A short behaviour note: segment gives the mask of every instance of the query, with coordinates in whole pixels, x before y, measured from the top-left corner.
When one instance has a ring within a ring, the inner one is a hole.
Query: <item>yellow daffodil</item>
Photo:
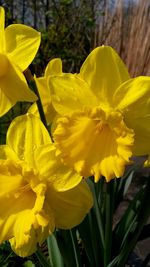
[[[28,86],[25,78],[22,72],[27,68],[34,58],[36,54],[40,44],[40,33],[30,27],[24,25],[18,24],[14,24],[9,26],[5,28],[5,14],[4,9],[0,6],[0,103],[1,101],[0,108],[0,116],[4,115],[17,101],[30,101],[32,102],[38,100],[34,93],[30,90]]]
[[[55,148],[51,140],[47,131],[41,122],[40,119],[31,114],[27,114],[16,118],[11,124],[7,133],[7,144],[0,146],[0,235],[0,242],[9,240],[14,251],[19,255],[23,257],[30,255],[35,252],[37,243],[41,244],[46,238],[50,234],[54,231],[55,227],[64,229],[73,227],[81,222],[92,205],[92,197],[89,189],[82,177],[63,164],[60,158],[55,156]]]
[[[47,123],[50,124],[51,124],[53,120],[56,115],[56,112],[52,105],[50,92],[49,85],[49,80],[52,75],[61,75],[62,73],[62,63],[61,59],[57,58],[55,58],[48,63],[45,70],[44,77],[35,78],[35,80],[37,87],[39,91],[40,96],[43,107],[46,117]],[[35,115],[39,115],[36,103],[35,103],[29,108],[28,112],[29,112]]]
[[[93,50],[82,65],[79,74],[63,74],[60,76],[54,76],[49,80],[50,84],[52,100],[54,106],[56,110],[62,117],[57,120],[57,127],[54,133],[54,138],[57,148],[57,153],[61,155],[65,162],[85,177],[93,175],[96,183],[102,175],[106,177],[106,181],[110,181],[113,177],[120,177],[124,174],[125,166],[130,163],[130,159],[132,155],[142,155],[148,153],[149,140],[150,110],[150,77],[138,77],[131,80],[124,64],[118,55],[111,47],[105,46],[101,46]]]

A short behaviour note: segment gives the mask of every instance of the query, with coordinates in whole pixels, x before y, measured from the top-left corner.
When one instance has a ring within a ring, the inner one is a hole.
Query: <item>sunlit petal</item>
[[[67,166],[63,164],[61,158],[57,157],[56,156],[56,149],[53,144],[49,145],[46,145],[38,148],[35,152],[36,163],[36,167],[40,172],[42,179],[46,181],[56,189],[54,190],[61,191],[65,191],[74,187],[82,180],[82,176],[81,176],[73,170]]]
[[[11,246],[12,248],[16,253],[17,254],[22,257],[28,256],[34,253],[37,249],[37,244],[42,244],[48,235],[52,233],[54,230],[55,226],[53,213],[52,212],[50,208],[47,214],[43,209],[44,207],[44,200],[45,196],[40,194],[38,195],[37,193],[35,204],[33,208],[27,209],[22,212],[19,213],[17,217],[13,228],[13,233],[14,237],[10,239]],[[41,198],[43,199],[42,201],[41,201],[40,197]]]
[[[46,102],[49,102],[47,101],[51,102],[51,97],[49,89],[47,86],[47,81],[45,77],[36,78],[35,76],[35,81],[38,88],[39,93],[43,104]]]
[[[25,160],[29,165],[30,166],[34,166],[34,153],[35,149],[41,145],[51,143],[50,137],[49,134],[44,126],[40,120],[40,119],[31,114],[27,114],[15,118],[11,124],[8,130],[7,135],[7,143],[15,152],[21,160]]]
[[[7,113],[10,109],[11,107],[15,105],[16,101],[11,100],[5,95],[1,89],[0,90],[0,117]]]
[[[144,155],[146,155],[150,153],[150,119],[150,115],[142,116],[140,118],[140,114],[139,113],[139,117],[133,119],[128,117],[128,118],[126,121],[127,125],[133,129],[135,134],[135,137],[133,154],[137,156]]]
[[[57,76],[57,77],[54,76],[49,79],[49,84],[51,92],[52,100],[52,102],[57,112],[61,114],[62,115],[72,112],[76,110],[80,110],[84,107],[89,106],[93,106],[97,105],[98,101],[96,97],[94,95],[90,90],[90,89],[85,81],[80,79],[77,75],[69,74],[62,74],[61,76]]]
[[[111,106],[112,104],[112,98],[114,93],[118,87],[119,86],[125,81],[129,79],[129,75],[127,70],[124,64],[121,59],[118,55],[113,48],[112,48],[108,46],[100,46],[102,47],[98,47],[92,51],[86,59],[81,68],[79,76],[85,81],[86,81],[91,90],[93,91],[99,100],[99,104],[103,106]]]
[[[14,236],[14,225],[17,219],[18,216],[19,218],[19,213],[23,211],[32,209],[34,206],[35,199],[35,195],[31,192],[23,192],[19,195],[17,195],[18,186],[24,186],[24,184],[20,176],[13,177],[13,176],[9,177],[5,175],[5,177],[2,176],[2,180],[1,178],[2,184],[2,189],[3,189],[10,183],[7,194],[3,194],[0,198],[1,209],[0,212],[0,242],[2,242],[11,238]],[[11,180],[11,179],[14,180],[14,185]],[[11,192],[10,190],[11,187]],[[15,191],[16,188],[16,193]]]
[[[18,161],[19,159],[17,155],[14,151],[15,150],[13,150],[7,145],[1,145],[0,148],[0,159],[4,159],[2,160],[7,159],[14,160]]]
[[[149,113],[150,115],[150,77],[147,77],[142,76],[129,80],[121,85],[116,91],[113,97],[113,105],[118,109],[124,112],[125,116],[125,118],[130,117],[132,117],[132,119],[139,117],[142,115]]]
[[[45,70],[45,74],[46,80],[49,76],[56,75],[61,75],[62,73],[62,62],[60,58],[56,58],[54,59],[53,59],[50,61],[49,62],[47,65],[46,69]]]
[[[12,160],[4,160],[0,159],[0,198],[5,197],[9,197],[10,193],[13,196],[19,187],[24,186],[24,182],[20,172],[20,169],[18,165]],[[7,212],[8,208],[5,212],[6,214]],[[10,177],[10,173],[11,171],[11,175]]]
[[[37,100],[37,96],[30,90],[28,86],[24,76],[15,65],[12,65],[11,62],[8,62],[9,66],[6,74],[0,77],[0,85],[1,89],[6,96],[12,104],[13,103],[19,101],[30,101],[32,102]],[[13,91],[12,89],[13,87]]]
[[[53,190],[49,188],[47,192],[46,198],[47,204],[49,204],[51,207],[54,213],[55,217],[55,224],[57,228],[66,229],[72,228],[73,227],[77,225],[83,220],[85,216],[89,211],[93,204],[92,194],[91,193],[85,181],[82,181],[81,183],[74,188],[70,190],[68,190],[64,192],[58,192]]]
[[[43,227],[39,225],[38,224],[37,216],[30,210],[27,210],[19,214],[15,223],[14,230],[14,237],[10,239],[10,243],[12,248],[16,254],[22,257],[26,257],[29,256],[35,252],[36,252],[37,248],[37,243],[41,244],[46,238],[50,233],[49,228],[48,226]],[[48,218],[47,220],[46,219],[48,225]],[[45,218],[41,219],[44,220],[44,219]],[[51,230],[54,231],[54,229]]]
[[[9,26],[5,29],[6,51],[6,52],[9,58],[23,71],[30,65],[34,58],[38,50],[40,43],[40,33],[38,32],[34,29],[25,25],[18,24],[14,24]]]
[[[129,80],[125,83],[120,86],[116,92],[114,96],[114,105],[118,105],[117,109],[119,109],[123,112],[124,116],[124,120],[126,124],[128,127],[133,129],[135,134],[134,149],[133,151],[134,155],[144,155],[149,153],[150,149],[149,142],[150,132],[149,128],[150,122],[150,78],[148,77],[136,77],[138,78],[131,79]]]
[[[30,255],[36,251],[37,243],[41,244],[46,238],[50,233],[54,231],[55,224],[54,223],[54,217],[52,212],[53,211],[49,209],[48,213],[45,213],[44,209],[45,193],[46,188],[45,184],[38,184],[33,187],[33,182],[31,185],[28,183],[34,175],[34,173],[24,171],[24,163],[20,161],[16,162],[11,160],[0,160],[0,203],[1,207],[0,212],[0,242],[2,242],[9,239],[11,243],[12,249],[19,255],[23,257]]]

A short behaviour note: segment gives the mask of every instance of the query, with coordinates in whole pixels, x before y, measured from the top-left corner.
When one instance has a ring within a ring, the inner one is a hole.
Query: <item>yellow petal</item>
[[[8,159],[16,161],[20,160],[19,159],[15,152],[7,145],[0,145],[0,159]]]
[[[119,86],[125,81],[129,79],[129,75],[127,70],[124,64],[121,59],[115,51],[111,47],[107,46],[102,46],[94,49],[89,55],[81,67],[79,76],[86,81],[88,85],[95,94],[99,100],[99,105],[100,103],[101,107],[107,106],[111,106],[112,104],[112,98],[114,93],[118,87]]]
[[[53,59],[48,63],[46,68],[45,71],[45,77],[48,78],[48,76],[57,75],[61,75],[62,73],[62,62],[60,58],[56,58],[54,59]]]
[[[139,156],[146,155],[150,154],[150,115],[142,116],[140,118],[140,114],[139,113],[139,117],[135,118],[136,117],[130,118],[128,117],[127,121],[126,119],[126,124],[134,130],[135,136],[133,153],[135,156]],[[142,109],[141,112],[142,114]],[[143,107],[144,109],[144,106]]]
[[[0,212],[0,242],[11,239],[10,241],[12,248],[18,255],[23,257],[31,255],[36,249],[37,243],[41,244],[52,231],[54,231],[55,226],[53,213],[50,207],[47,214],[44,210],[43,211],[45,198],[46,185],[41,183],[37,184],[33,189],[27,181],[31,181],[34,175],[34,173],[24,171],[24,166],[22,162],[15,162],[11,160],[0,160],[0,203],[1,207]],[[34,177],[37,179],[39,177]]]
[[[14,24],[9,26],[5,29],[6,51],[6,52],[9,58],[23,71],[30,65],[34,58],[38,50],[40,43],[40,33],[38,32],[34,29],[25,25],[18,24]]]
[[[32,210],[26,210],[18,214],[18,215],[13,228],[14,230],[14,237],[10,239],[10,243],[12,248],[16,254],[22,257],[26,257],[29,256],[34,253],[37,249],[37,245],[39,242],[39,244],[43,243],[50,233],[49,225],[49,219],[51,218],[44,218],[43,216],[37,215],[32,212]],[[43,220],[46,220],[46,224],[44,228],[39,222],[43,224]],[[54,231],[54,225],[51,225],[52,229],[50,230]],[[52,220],[50,224],[53,224]]]
[[[49,89],[47,85],[47,81],[45,77],[36,78],[35,76],[35,81],[38,88],[39,93],[43,104],[44,103],[48,101],[50,101],[51,103],[51,98]]]
[[[1,53],[0,54],[0,78],[7,74],[7,73],[9,70],[9,61],[6,55]]]
[[[93,106],[97,105],[98,101],[97,99],[91,91],[87,84],[87,83],[80,79],[77,75],[69,74],[62,74],[61,76],[57,76],[57,77],[54,76],[49,79],[49,84],[51,92],[52,102],[56,111],[62,115],[72,112],[75,110],[82,110],[83,107],[89,106]]]
[[[5,41],[4,34],[5,20],[5,15],[4,8],[0,6],[0,52],[3,52],[5,50],[4,41]]]
[[[132,154],[133,138],[133,131],[126,127],[123,121],[121,114],[117,112],[106,113],[98,107],[97,109],[81,112],[75,112],[72,116],[64,118],[60,118],[58,121],[58,125],[54,133],[54,139],[60,153],[64,160],[64,162],[72,167],[78,172],[85,177],[89,176],[94,175],[96,183],[98,181],[101,175],[105,176],[107,181],[109,181],[116,176],[119,177],[123,175],[126,164],[130,163],[130,158]]]
[[[18,68],[17,68],[8,61],[9,66],[7,70],[6,74],[0,77],[0,87],[3,92],[9,99],[12,103],[19,101],[35,101],[37,100],[37,96],[30,90],[28,86],[24,76]],[[12,89],[13,87],[13,91]]]
[[[142,116],[148,113],[150,114],[150,77],[145,77],[143,76],[135,78],[129,80],[121,85],[116,91],[113,97],[113,103],[114,107],[124,112],[126,118],[131,117],[132,117],[132,119],[139,117],[143,117]]]
[[[149,154],[150,150],[149,142],[150,132],[149,128],[150,122],[150,78],[148,77],[136,77],[138,78],[131,79],[129,80],[125,83],[120,86],[116,92],[114,96],[114,106],[116,105],[118,109],[120,109],[123,113],[125,122],[128,127],[133,129],[135,134],[134,149],[133,154],[139,156],[137,155],[142,155]]]
[[[48,103],[44,103],[43,106],[44,111],[46,118],[46,119],[48,125],[52,123],[56,115],[56,112],[51,103],[47,102]],[[37,106],[37,105],[35,102],[34,105],[33,103],[29,109],[28,108],[28,113],[31,113],[38,117],[40,117],[39,112]]]
[[[51,140],[49,134],[44,126],[40,120],[40,119],[31,114],[28,113],[28,114],[17,117],[13,120],[8,130],[7,135],[7,144],[13,149],[20,159],[26,161],[29,165],[30,166],[34,166],[34,153],[37,147],[41,145],[51,143]]]
[[[0,117],[7,113],[11,108],[11,107],[15,105],[16,101],[10,101],[10,99],[5,95],[1,89],[0,90],[0,102],[1,100],[0,109]]]
[[[0,159],[0,198],[4,197],[8,198],[10,193],[13,196],[18,188],[24,185],[23,179],[21,175],[19,166],[12,160],[4,160]],[[4,212],[7,213],[7,210]],[[11,176],[10,174],[11,172]]]
[[[92,194],[91,193],[85,181],[82,181],[81,183],[74,188],[70,190],[68,190],[64,192],[59,192],[55,191],[50,188],[48,190],[46,196],[46,203],[52,208],[55,218],[55,224],[57,228],[68,229],[73,227],[79,224],[84,218],[89,211],[93,204]]]
[[[52,143],[51,145],[47,145],[43,146],[36,150],[35,154],[36,162],[36,167],[39,171],[41,179],[47,181],[55,190],[60,191],[65,191],[74,187],[78,184],[79,184],[82,179],[82,177],[73,170],[64,165],[59,157],[56,157],[56,149]]]
[[[15,253],[21,257],[24,257],[29,256],[35,252],[37,248],[37,241],[35,236],[35,232],[32,225],[35,224],[35,217],[31,210],[25,210],[25,211],[20,213],[16,219],[15,223],[13,227],[14,237],[13,237],[9,240],[11,245],[11,247]]]
[[[1,207],[0,214],[0,242],[2,242],[11,238],[14,236],[14,228],[16,221],[18,218],[20,213],[23,211],[32,209],[34,206],[35,198],[36,198],[32,191],[24,192],[18,195],[17,191],[19,187],[24,186],[24,183],[22,179],[19,175],[15,175],[10,177],[11,176],[7,174],[4,178],[2,173],[1,182],[2,182],[1,189],[2,190],[4,190],[5,186],[9,186],[9,188],[1,195],[0,196],[0,203]],[[12,178],[13,182],[11,180]]]
[[[34,190],[36,193],[36,200],[34,204],[34,207],[29,209],[24,210],[18,214],[13,229],[13,234],[14,236],[10,241],[12,248],[18,255],[23,257],[28,256],[35,252],[37,247],[38,242],[40,244],[45,241],[49,234],[53,232],[55,227],[54,221],[54,217],[51,209],[49,209],[47,214],[43,209],[44,207],[45,196],[45,192],[46,186],[45,188],[44,184],[38,184]]]

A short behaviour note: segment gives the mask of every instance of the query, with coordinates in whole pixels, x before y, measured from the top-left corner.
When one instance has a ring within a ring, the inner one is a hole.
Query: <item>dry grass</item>
[[[116,0],[116,7],[113,11],[109,9],[107,4],[104,5],[104,16],[96,30],[95,35],[95,40],[94,44],[95,46],[103,44],[110,45],[116,49],[126,64],[132,77],[135,77],[141,75],[145,75],[150,76],[150,2],[147,0],[139,0],[138,4],[133,4],[132,0],[130,2],[129,6],[125,8],[122,0]]]

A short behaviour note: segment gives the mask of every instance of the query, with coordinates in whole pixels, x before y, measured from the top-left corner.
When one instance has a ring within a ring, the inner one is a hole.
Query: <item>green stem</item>
[[[36,83],[32,74],[29,68],[25,70],[24,74],[28,83],[30,88],[33,90],[36,95],[37,95],[38,99],[36,102],[40,116],[41,120],[48,131],[47,121],[46,120],[45,114],[43,108],[43,107],[40,96]]]
[[[37,88],[35,80],[33,79],[34,80],[30,80],[29,84],[35,93],[37,95],[38,99],[36,102],[40,116],[41,120],[46,128],[48,129],[47,124],[46,118],[44,112],[43,107],[40,96],[38,90],[38,88]]]
[[[100,233],[100,237],[102,245],[103,251],[104,249],[105,242],[104,239],[104,233],[103,224],[103,220],[100,208],[98,203],[97,194],[96,196],[95,186],[91,180],[90,179],[87,181],[90,186],[91,190],[93,194],[94,204],[94,208],[97,221],[98,225],[99,233]]]
[[[72,244],[74,252],[75,259],[76,265],[76,267],[81,267],[81,257],[79,251],[79,246],[77,241],[76,232],[73,231],[75,230],[69,230],[72,242]]]
[[[47,243],[48,249],[49,258],[51,265],[59,267],[64,267],[63,260],[58,246],[56,238],[54,234],[55,233],[51,234],[47,239]]]
[[[105,231],[105,242],[104,259],[104,267],[106,267],[110,262],[111,258],[112,240],[112,231],[113,219],[114,201],[114,189],[115,183],[114,185],[114,180],[113,180],[108,183],[106,183],[106,188],[105,205],[105,216],[106,220]]]

